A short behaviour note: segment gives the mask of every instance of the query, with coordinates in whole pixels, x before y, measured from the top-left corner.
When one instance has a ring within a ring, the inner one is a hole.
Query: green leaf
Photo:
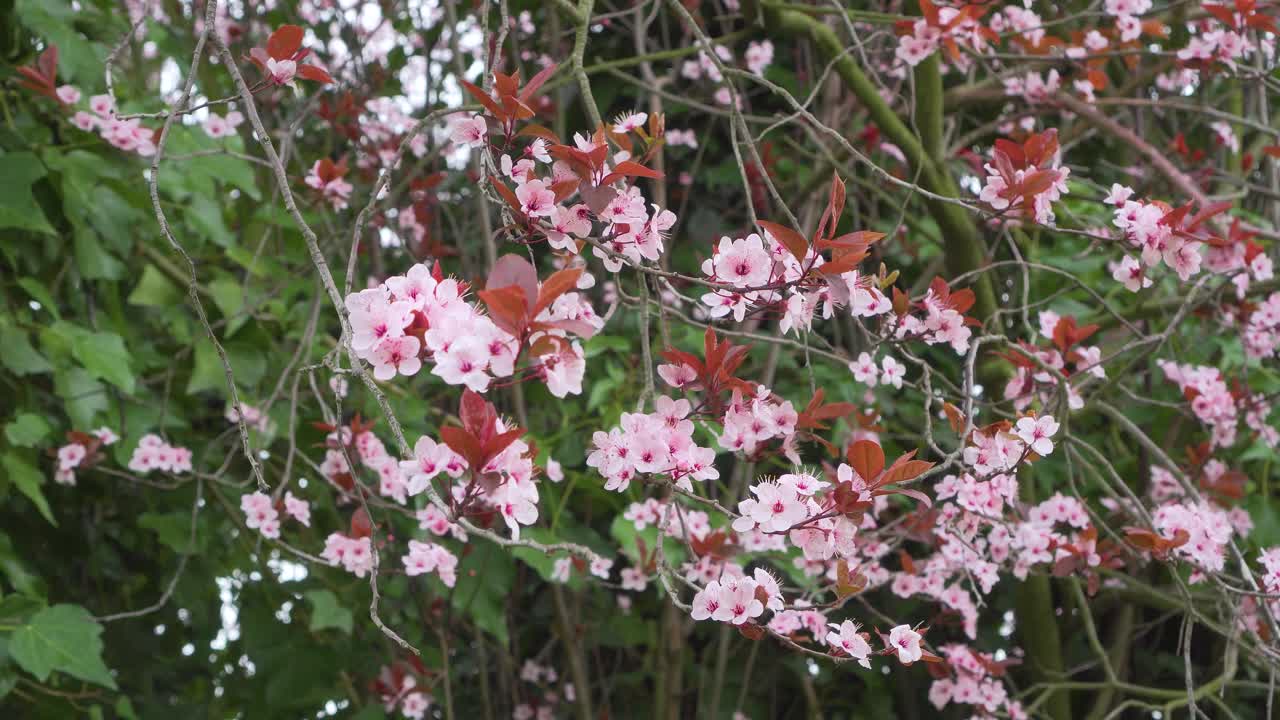
[[[66,411],[74,427],[88,427],[93,425],[97,414],[107,410],[109,406],[105,386],[82,368],[73,367],[57,373],[55,377],[55,388],[58,395],[63,398]]]
[[[37,351],[31,344],[25,332],[18,328],[5,324],[0,326],[0,362],[10,371],[17,375],[25,375],[51,372],[53,367],[46,358]]]
[[[44,601],[19,593],[12,593],[0,599],[0,624],[12,626],[26,624],[33,615],[42,610],[45,606]]]
[[[72,344],[72,353],[89,373],[116,386],[129,395],[134,393],[135,381],[130,365],[131,357],[120,336],[110,332],[95,332],[80,330],[73,335]]]
[[[138,519],[139,526],[156,532],[161,542],[180,554],[190,554],[203,549],[205,539],[197,529],[195,548],[191,542],[191,513],[187,511],[176,511],[171,513],[143,513]]]
[[[247,318],[240,315],[244,305],[243,289],[240,283],[232,277],[222,277],[210,283],[209,287],[215,303],[227,321],[225,336],[229,337],[244,323]]]
[[[52,525],[57,525],[47,501],[41,489],[44,479],[41,473],[15,453],[11,452],[4,456],[2,463],[7,475],[22,494],[29,498],[37,507],[43,517]]]
[[[252,199],[261,200],[261,195],[252,165],[243,159],[229,155],[210,155],[190,161],[190,167],[197,170],[208,174],[224,183],[236,186]],[[240,146],[238,139],[233,146]]]
[[[46,175],[46,170],[37,156],[29,152],[0,154],[0,163],[4,168],[4,172],[0,172],[0,228],[14,228],[53,235],[56,233],[32,195],[31,188],[32,184]]]
[[[60,319],[60,313],[56,303],[52,295],[49,291],[41,282],[34,278],[30,277],[25,277],[18,279],[17,284],[22,288],[45,309],[53,315],[56,319]],[[4,158],[0,158],[0,163],[4,162]]]
[[[102,658],[103,645],[101,639],[102,627],[84,608],[76,605],[60,604],[48,608],[36,614],[27,625],[21,627],[12,634],[9,647],[12,656],[22,668],[44,682],[54,670],[115,690],[117,686]]]
[[[120,280],[125,274],[125,266],[104,249],[97,233],[86,227],[77,225],[73,234],[74,253],[78,267],[82,276],[88,279]]]
[[[187,199],[187,220],[196,230],[200,231],[218,245],[225,248],[235,245],[235,237],[226,226],[223,217],[223,207],[208,195],[194,194]]]
[[[609,528],[612,536],[617,542],[619,550],[631,560],[632,564],[641,564],[639,539],[643,540],[647,554],[653,552],[658,540],[657,528],[651,524],[641,531],[637,531],[633,522],[618,514]],[[685,548],[676,538],[665,537],[664,542],[664,550],[668,564],[678,568],[685,558]]]
[[[127,300],[129,304],[147,307],[168,307],[181,302],[181,290],[153,265],[148,265],[144,268],[140,278]]]
[[[338,629],[349,635],[353,627],[353,613],[348,609],[340,605],[334,593],[326,589],[319,589],[306,592],[305,596],[313,607],[310,628],[313,632],[328,629]]]
[[[130,699],[125,696],[121,696],[116,702],[114,708],[117,716],[123,720],[138,720],[138,717]]]
[[[2,700],[16,687],[19,678],[16,672],[7,667],[0,667],[0,700]]]
[[[107,22],[103,15],[92,10],[93,3],[73,7],[69,0],[18,0],[13,6],[13,17],[47,42],[55,44],[59,47],[59,83],[71,81],[82,86],[92,87],[101,82],[106,50],[103,45],[86,40],[82,29],[87,27],[104,36],[117,37],[123,32],[120,22]]]
[[[24,447],[34,447],[40,444],[52,430],[49,424],[40,416],[30,413],[22,413],[5,426],[5,435],[11,444]]]
[[[505,646],[508,639],[505,606],[514,574],[514,564],[510,554],[504,549],[491,542],[472,541],[472,551],[460,559],[457,571],[457,582],[451,596],[455,610],[469,615],[478,627],[493,635]]]
[[[45,585],[42,579],[30,572],[18,554],[10,537],[0,530],[0,571],[14,589],[23,594],[34,597],[43,597]]]

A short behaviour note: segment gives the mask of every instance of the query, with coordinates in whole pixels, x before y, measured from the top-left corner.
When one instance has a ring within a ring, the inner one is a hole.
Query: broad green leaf
[[[74,4],[69,0],[19,0],[13,5],[15,18],[41,38],[59,46],[59,80],[63,82],[72,81],[84,87],[93,87],[102,80],[102,70],[107,53],[105,45],[86,40],[85,29],[102,37],[118,38],[128,26],[123,22],[127,15],[121,14],[119,19],[109,22],[112,18],[93,9],[93,4]]]
[[[21,287],[48,312],[52,314],[55,319],[60,319],[60,312],[52,295],[46,287],[37,279],[29,277],[18,278],[17,284]],[[0,163],[4,162],[4,158],[0,156]]]
[[[93,375],[114,385],[129,395],[135,390],[135,380],[130,365],[131,357],[120,336],[110,332],[94,332],[81,330],[72,336],[72,351],[77,360]]]
[[[243,288],[239,282],[233,278],[228,276],[213,281],[208,285],[215,303],[227,321],[224,335],[228,337],[234,334],[243,324],[247,318],[239,316],[244,306]]]
[[[12,421],[5,425],[5,435],[11,444],[26,447],[34,447],[40,444],[48,435],[52,429],[48,423],[40,416],[30,413],[21,413]]]
[[[83,368],[73,367],[58,372],[55,376],[55,388],[58,395],[63,398],[65,409],[74,427],[85,428],[92,426],[98,413],[106,411],[109,405],[106,387]]]
[[[564,553],[549,554],[527,548],[516,548],[511,551],[514,556],[531,567],[545,580],[549,582],[560,582],[552,578],[557,561],[563,558],[570,558],[570,554]],[[532,527],[522,530],[522,537],[544,544],[552,544],[562,541],[548,528]],[[585,582],[585,576],[575,568],[571,571],[569,580],[566,585],[575,590],[581,588]]]
[[[74,253],[78,267],[82,276],[88,279],[96,279],[119,280],[124,276],[125,266],[104,249],[97,233],[82,225],[77,225],[73,234]]]
[[[194,194],[189,197],[185,215],[191,225],[218,245],[224,248],[235,245],[235,237],[226,226],[223,216],[223,207],[208,195]]]
[[[123,720],[139,720],[130,698],[123,696],[116,701],[114,708],[117,716]]]
[[[46,169],[35,154],[27,152],[0,154],[0,165],[5,169],[0,174],[0,228],[14,228],[53,235],[55,231],[36,202],[31,191],[32,184],[46,175]]]
[[[57,525],[47,501],[41,489],[44,478],[38,470],[20,457],[17,453],[11,452],[5,455],[2,462],[5,472],[20,492],[32,501],[45,519],[51,524]]]
[[[43,601],[21,593],[11,593],[0,599],[0,624],[12,626],[26,624],[33,615],[43,609],[45,605]]]
[[[0,326],[0,362],[10,371],[17,375],[26,375],[50,372],[54,368],[46,358],[37,351],[31,344],[25,332],[18,328],[5,324]]]
[[[200,551],[205,545],[206,538],[201,535],[198,524],[195,547],[191,544],[191,513],[185,510],[168,513],[145,513],[138,517],[138,526],[155,531],[163,544],[180,554],[187,554]]]
[[[153,265],[147,265],[143,270],[140,278],[128,298],[128,304],[151,307],[169,307],[182,301],[182,291]]]
[[[311,631],[318,631],[328,629],[338,629],[347,634],[351,633],[353,626],[353,614],[351,610],[340,605],[334,593],[326,589],[319,589],[306,592],[305,596],[313,607],[310,625]]]
[[[611,525],[611,535],[617,541],[619,550],[630,559],[633,564],[639,564],[641,560],[639,539],[643,541],[646,554],[654,552],[658,536],[656,526],[650,525],[643,530],[637,531],[633,522],[618,514]],[[675,538],[666,537],[664,541],[664,550],[668,566],[677,567],[684,561],[685,549]]]
[[[16,549],[9,535],[0,530],[0,571],[14,589],[25,595],[33,597],[42,597],[44,593],[44,583],[42,579],[29,571]]]
[[[478,627],[495,636],[504,646],[508,639],[505,606],[514,573],[514,563],[508,551],[490,542],[477,540],[472,542],[472,551],[460,559],[457,571],[457,582],[451,596],[454,609],[470,616]]]
[[[19,679],[17,673],[8,666],[0,667],[0,700],[3,700],[13,689],[17,684]]]
[[[10,638],[9,651],[22,668],[44,683],[55,670],[114,690],[117,686],[102,658],[103,644],[101,640],[102,627],[82,606],[62,604],[45,609],[34,615],[29,623],[17,629]]]

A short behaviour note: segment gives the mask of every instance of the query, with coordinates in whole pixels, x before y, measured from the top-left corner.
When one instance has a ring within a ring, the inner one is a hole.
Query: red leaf
[[[960,290],[952,292],[949,299],[949,304],[952,309],[961,314],[966,313],[974,305],[976,298],[974,291],[968,287]]]
[[[41,72],[48,80],[52,84],[56,82],[57,69],[59,57],[59,52],[56,45],[50,44],[46,50],[39,57],[37,63],[38,67]]]
[[[602,186],[607,185],[623,177],[642,177],[654,179],[659,179],[663,177],[663,174],[632,161],[623,161],[615,166],[613,171],[604,177],[598,184]]]
[[[479,291],[478,295],[488,308],[493,322],[505,331],[518,338],[522,336],[527,321],[528,309],[524,293],[518,286],[509,286],[492,290]]]
[[[1226,25],[1233,28],[1235,27],[1235,21],[1231,10],[1221,5],[1205,3],[1201,6],[1204,11],[1212,15]]]
[[[482,465],[483,455],[481,446],[477,438],[461,428],[449,426],[440,428],[440,436],[444,443],[452,450],[466,460],[471,468],[478,472]]]
[[[847,458],[850,464],[866,483],[872,484],[884,468],[885,458],[883,450],[879,444],[870,440],[860,440],[853,443],[847,451]]]
[[[548,278],[541,286],[535,306],[530,315],[535,318],[545,309],[553,304],[558,297],[575,288],[584,268],[579,266],[558,271]]]
[[[1186,225],[1186,229],[1193,230],[1209,219],[1232,208],[1234,204],[1233,201],[1220,201],[1201,208],[1191,219]]]
[[[350,537],[357,538],[370,537],[372,534],[373,524],[368,514],[363,507],[356,509],[351,518],[350,525]]]
[[[486,280],[486,289],[495,290],[510,286],[518,287],[523,293],[528,307],[533,307],[537,301],[539,290],[536,270],[528,260],[520,255],[507,254],[497,259]]]
[[[463,424],[464,429],[479,439],[489,436],[497,416],[496,411],[491,403],[485,400],[483,396],[467,388],[463,393],[459,408],[459,416]]]
[[[524,434],[525,430],[521,428],[514,429],[497,435],[486,442],[483,448],[483,458],[481,467],[500,454],[505,450],[516,440]]]
[[[504,121],[509,117],[504,110],[490,95],[481,88],[465,80],[459,81],[470,94],[495,117]]]
[[[324,84],[330,84],[334,82],[332,76],[326,71],[316,65],[308,64],[301,64],[297,66],[297,75],[307,80],[318,82]]]
[[[1050,189],[1058,179],[1060,173],[1056,170],[1038,170],[1025,176],[1023,182],[1017,189],[1020,194],[1027,196],[1033,196],[1044,192]]]
[[[494,188],[515,213],[523,217],[523,213],[521,209],[521,204],[514,192],[495,176],[490,176],[490,181]]]
[[[843,402],[837,402],[823,405],[814,409],[810,417],[821,420],[834,419],[844,417],[852,413],[857,410],[857,406],[851,403]]]
[[[290,59],[303,43],[304,31],[300,26],[286,24],[281,26],[272,33],[267,42],[266,49],[269,56],[276,61]]]
[[[781,243],[800,262],[804,262],[808,249],[808,242],[804,236],[798,232],[778,223],[758,219],[757,224]]]
[[[819,266],[817,269],[823,276],[839,275],[855,269],[865,259],[866,255],[865,251],[858,253],[847,251],[838,258]]]
[[[962,412],[956,406],[949,402],[944,402],[943,408],[953,432],[960,433],[965,426],[965,418]]]
[[[560,141],[557,135],[550,129],[538,124],[530,124],[521,129],[517,135],[541,138],[553,144],[559,144]]]
[[[939,11],[936,5],[930,0],[919,0],[919,4],[923,16],[928,24],[932,26],[938,26],[939,22]]]
[[[537,73],[525,86],[519,93],[519,100],[527,104],[538,92],[545,83],[554,73],[558,67],[556,64],[552,64]]]
[[[876,483],[876,487],[882,487],[901,482],[912,480],[932,468],[935,463],[913,459],[915,452],[914,450],[897,459],[884,473]]]

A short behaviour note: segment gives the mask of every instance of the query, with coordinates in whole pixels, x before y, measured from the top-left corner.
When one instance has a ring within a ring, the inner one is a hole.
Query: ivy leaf
[[[60,604],[45,609],[34,615],[29,623],[17,629],[10,638],[9,649],[12,656],[22,668],[44,683],[52,672],[56,670],[114,690],[117,686],[102,658],[103,643],[101,639],[102,627],[84,608],[76,605]]]
[[[326,589],[306,591],[305,596],[313,607],[310,625],[310,630],[314,632],[327,629],[338,629],[350,635],[353,627],[353,613],[348,609],[340,605],[334,593]]]
[[[128,297],[127,302],[132,305],[148,307],[167,307],[182,302],[182,292],[159,270],[153,265],[148,265],[143,269],[140,279]]]
[[[10,371],[18,376],[50,372],[53,368],[46,358],[37,351],[30,343],[25,332],[17,328],[6,325],[0,325],[0,362]]]
[[[48,435],[52,429],[44,419],[37,415],[30,413],[22,413],[5,426],[5,437],[14,445],[25,447],[34,447],[40,444]]]
[[[5,172],[0,174],[0,228],[14,228],[53,235],[55,231],[36,202],[31,191],[32,184],[46,175],[46,170],[36,155],[28,152],[7,153],[0,157],[0,164],[4,164]]]
[[[2,463],[5,471],[9,478],[22,494],[29,498],[37,507],[43,517],[52,525],[57,525],[47,501],[41,489],[43,478],[40,472],[15,453],[9,453],[4,456]]]
[[[72,353],[84,368],[91,374],[116,386],[126,393],[133,394],[135,387],[135,380],[130,365],[131,357],[120,336],[110,332],[100,332],[82,331],[75,334],[72,341]]]

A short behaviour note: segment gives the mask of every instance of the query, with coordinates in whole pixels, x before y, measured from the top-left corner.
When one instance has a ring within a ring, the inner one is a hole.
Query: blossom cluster
[[[69,433],[68,442],[56,451],[57,465],[53,479],[59,484],[72,486],[76,484],[75,470],[82,468],[87,468],[97,461],[99,447],[112,445],[120,439],[109,427],[102,427],[87,434],[81,433]]]
[[[128,464],[128,469],[145,474],[153,470],[181,474],[192,471],[192,452],[184,447],[176,447],[171,445],[158,435],[148,434],[142,437],[134,451]]]
[[[686,60],[680,65],[680,74],[682,78],[696,82],[705,80],[715,87],[712,97],[717,104],[724,106],[733,105],[733,95],[720,69],[720,65],[729,65],[734,63],[733,52],[725,45],[715,44],[711,51],[714,57],[705,50],[700,50],[694,59]],[[768,40],[750,41],[744,53],[743,63],[748,70],[757,75],[763,75],[765,70],[774,60],[774,45]]]
[[[258,530],[265,538],[276,539],[280,538],[280,519],[277,505],[270,496],[259,491],[241,496],[241,510],[246,514],[245,527]],[[310,526],[310,506],[307,501],[294,496],[291,491],[287,491],[284,498],[280,504],[288,516],[305,526]]]
[[[1061,381],[1058,376],[1066,378],[1065,389],[1068,409],[1081,409],[1085,404],[1078,387],[1089,378],[1106,379],[1106,371],[1103,365],[1101,347],[1082,344],[1084,340],[1096,330],[1094,326],[1078,327],[1074,318],[1061,316],[1053,311],[1043,311],[1038,316],[1039,334],[1050,344],[1035,346],[1025,343],[1004,356],[1014,364],[1015,371],[1004,388],[1004,398],[1013,401],[1016,411],[1024,411],[1035,401],[1046,407],[1058,400]]]
[[[573,254],[580,252],[589,236],[597,237],[592,250],[608,272],[617,272],[624,265],[658,261],[664,251],[664,238],[677,219],[673,211],[647,205],[638,186],[622,184],[627,177],[660,177],[634,160],[631,148],[611,152],[610,142],[631,144],[630,135],[641,132],[648,117],[646,113],[622,114],[611,124],[586,135],[575,133],[573,146],[553,144],[554,137],[540,131],[515,157],[511,119],[486,116],[465,116],[452,121],[450,132],[454,144],[474,149],[500,144],[498,162],[503,177],[514,184],[514,190],[499,184],[509,206],[521,216],[529,234],[546,239],[551,248]],[[493,98],[475,88],[474,92],[492,104]],[[506,133],[501,139],[491,132],[500,126]],[[593,233],[593,218],[602,226]],[[650,144],[655,138],[644,137]]]
[[[595,469],[606,479],[605,490],[623,492],[638,475],[667,476],[679,487],[692,492],[691,480],[714,480],[720,476],[714,465],[715,453],[712,449],[698,446],[693,439],[694,423],[690,417],[691,403],[686,399],[673,400],[666,396],[659,396],[655,401],[655,411],[651,413],[623,413],[618,427],[609,432],[597,431],[592,435],[593,449],[587,459],[587,466]]]
[[[1273,357],[1280,351],[1280,291],[1270,294],[1265,301],[1258,303],[1249,314],[1241,333],[1242,342],[1246,355],[1252,358],[1265,359]]]
[[[82,131],[97,131],[101,137],[113,146],[125,152],[133,152],[143,157],[149,157],[155,154],[158,131],[143,126],[138,118],[125,120],[117,117],[114,99],[109,95],[104,94],[91,97],[88,105],[89,111],[77,110],[72,117],[72,123]],[[73,86],[65,85],[58,88],[58,97],[65,105],[77,105],[81,99],[81,92]]]
[[[1121,229],[1128,244],[1140,252],[1142,267],[1128,255],[1113,272],[1113,276],[1130,290],[1136,291],[1150,284],[1141,268],[1155,268],[1163,262],[1176,272],[1183,282],[1201,270],[1203,243],[1188,239],[1174,232],[1174,228],[1164,220],[1170,209],[1162,204],[1130,199],[1133,192],[1130,188],[1115,184],[1104,202],[1115,207],[1113,224]]]
[[[929,691],[929,701],[940,711],[950,704],[974,706],[975,716],[994,715],[1002,711],[1015,720],[1024,720],[1028,715],[1020,703],[1009,695],[1008,689],[1000,677],[1003,673],[1003,667],[995,656],[975,651],[971,647],[960,644],[949,644],[941,647],[940,651],[946,662],[947,673],[942,677],[935,676]]]
[[[815,248],[809,248],[802,262],[769,232],[763,238],[755,232],[741,239],[721,238],[711,258],[705,259],[700,269],[709,280],[727,285],[733,288],[716,288],[704,294],[700,300],[709,308],[708,314],[714,318],[732,315],[735,321],[742,323],[748,312],[776,306],[783,312],[780,327],[784,332],[810,329],[815,312],[821,311],[821,318],[830,319],[836,307],[847,307],[853,317],[868,318],[886,314],[893,308],[873,277],[862,276],[855,268],[827,278],[827,282],[815,286],[805,280],[812,270],[822,267],[826,261]]]
[[[344,569],[358,577],[364,577],[373,569],[374,559],[372,543],[370,536],[353,537],[339,532],[333,532],[326,538],[325,545],[320,557],[333,566],[341,565]]]
[[[541,664],[531,659],[527,659],[520,667],[519,679],[532,687],[532,698],[516,705],[512,712],[512,720],[553,720],[562,701],[573,703],[576,699],[576,688],[572,682],[562,681],[559,675],[553,667]],[[558,683],[560,688],[556,689]]]
[[[972,291],[965,290],[966,295],[961,299],[960,293],[950,293],[943,282],[934,281],[924,296],[914,307],[924,314],[910,313],[891,316],[890,336],[899,340],[919,340],[929,345],[947,344],[958,354],[967,353],[972,335],[970,327],[973,321],[964,315],[974,301]],[[906,371],[896,360],[891,365],[886,357],[884,367],[889,383],[899,387],[899,376]]]
[[[463,385],[476,392],[485,392],[495,379],[512,377],[523,344],[465,298],[468,287],[457,279],[439,277],[423,264],[417,264],[404,275],[391,276],[377,286],[349,295],[346,300],[352,327],[352,347],[360,357],[372,364],[375,378],[387,381],[399,375],[411,376],[420,371],[424,360],[432,363],[432,373],[452,385]],[[604,324],[583,294],[567,291],[539,313],[535,321],[547,324],[549,329],[534,334],[530,341],[536,344],[541,334],[560,338],[540,357],[533,371],[557,398],[580,392],[586,362],[579,343],[563,341],[565,332],[549,326],[554,322],[571,323],[580,334],[589,335]]]
[[[1241,414],[1247,425],[1271,448],[1280,444],[1280,431],[1266,420],[1273,407],[1264,395],[1229,386],[1218,368],[1177,363],[1160,359],[1157,364],[1171,382],[1175,383],[1188,400],[1195,415],[1210,431],[1212,444],[1216,447],[1228,447],[1236,441]]]
[[[867,481],[848,465],[842,463],[837,472],[837,481],[832,492],[817,494],[833,484],[806,473],[789,473],[774,479],[767,479],[753,484],[749,490],[755,497],[740,501],[738,507],[739,516],[732,524],[734,531],[745,532],[760,527],[766,532],[787,534],[791,543],[802,550],[807,559],[827,560],[834,555],[850,557],[854,550],[853,542],[859,525],[838,510],[840,501],[845,497],[851,497],[854,502],[870,502],[871,496]]]
[[[428,490],[431,482],[443,472],[451,480],[440,493],[457,516],[486,509],[496,511],[511,531],[514,538],[519,538],[520,525],[530,525],[537,521],[539,493],[531,446],[519,438],[522,431],[496,415],[492,405],[473,394],[464,394],[462,414],[466,427],[462,429],[446,428],[440,432],[445,441],[439,443],[427,436],[420,437],[414,448],[414,459],[400,463],[401,472],[409,476],[408,490],[415,495]],[[452,528],[441,520],[436,520],[443,526],[432,531],[439,535]],[[464,458],[458,451],[464,448],[472,454]],[[430,518],[421,518],[424,525],[430,524]]]
[[[403,717],[413,720],[422,720],[435,702],[434,698],[427,690],[423,683],[423,678],[429,672],[417,656],[410,656],[407,660],[382,667],[372,684],[379,697],[384,710],[390,714],[398,708]]]
[[[1063,167],[1055,130],[1031,136],[1020,145],[1006,141],[998,141],[992,153],[992,161],[983,165],[987,174],[979,198],[1004,216],[1029,218],[1038,224],[1046,225],[1054,222],[1053,204],[1068,192],[1067,181],[1071,168]],[[1029,86],[1019,89],[1022,94],[1031,94]],[[1050,94],[1055,88],[1046,86],[1043,93]],[[1056,82],[1054,72],[1050,71],[1051,83]],[[1034,72],[1028,76],[1038,78]]]
[[[407,576],[414,576],[430,573],[437,574],[445,586],[452,588],[456,582],[456,569],[458,562],[457,557],[446,548],[436,543],[409,540],[408,545],[409,553],[402,558]]]

